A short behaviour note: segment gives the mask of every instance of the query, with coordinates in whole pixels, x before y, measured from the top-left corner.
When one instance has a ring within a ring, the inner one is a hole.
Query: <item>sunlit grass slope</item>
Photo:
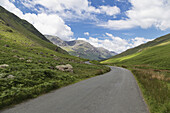
[[[161,44],[159,44],[155,46],[146,48],[139,52],[134,53],[126,56],[115,58],[109,59],[105,61],[101,62],[104,63],[111,63],[118,64],[135,65],[147,65],[153,68],[166,69],[170,69],[170,41],[166,42],[165,42]]]

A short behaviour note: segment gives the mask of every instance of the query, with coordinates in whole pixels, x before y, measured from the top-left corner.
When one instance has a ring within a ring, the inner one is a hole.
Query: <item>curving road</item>
[[[131,72],[125,69],[117,67],[111,67],[112,70],[106,74],[91,78],[69,86],[59,89],[47,94],[38,97],[12,107],[0,112],[3,113],[149,113],[141,95],[140,91],[134,78]]]

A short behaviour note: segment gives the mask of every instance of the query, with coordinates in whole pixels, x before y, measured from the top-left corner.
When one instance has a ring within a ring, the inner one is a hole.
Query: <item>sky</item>
[[[84,40],[90,43],[96,47],[103,47],[108,50],[120,53],[126,50],[147,42],[164,35],[170,33],[170,0],[0,0],[0,5],[2,6],[19,17],[26,20],[32,24],[43,34],[52,35],[57,36],[64,40],[68,41],[73,40]]]

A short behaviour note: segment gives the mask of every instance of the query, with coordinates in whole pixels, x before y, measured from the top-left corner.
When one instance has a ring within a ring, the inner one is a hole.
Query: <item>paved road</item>
[[[29,100],[29,101],[22,103],[13,107],[0,112],[3,113],[149,113],[141,95],[139,89],[133,76],[131,72],[125,69],[117,67],[111,67],[112,70],[110,72],[103,75],[91,78],[72,85],[59,89],[47,94],[37,97],[39,98]]]

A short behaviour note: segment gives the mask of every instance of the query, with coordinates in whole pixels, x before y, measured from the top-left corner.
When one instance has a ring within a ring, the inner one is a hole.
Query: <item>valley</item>
[[[126,26],[125,21],[129,21],[130,18],[123,20],[108,20],[109,24],[107,26],[101,25],[90,27],[89,23],[85,22],[80,24],[77,30],[74,29],[78,27],[74,24],[78,21],[76,19],[68,25],[66,25],[68,21],[64,21],[65,18],[58,15],[42,14],[49,8],[46,8],[39,14],[41,12],[36,12],[26,13],[27,9],[20,14],[24,17],[29,16],[28,21],[23,19],[2,7],[1,5],[8,2],[0,2],[0,86],[0,112],[5,113],[57,113],[55,112],[64,113],[136,113],[170,113],[170,34],[166,32],[160,32],[166,35],[151,40],[148,36],[152,36],[144,30],[141,34],[138,26],[141,21]],[[88,11],[93,11],[93,13],[99,13],[104,14],[103,19],[107,15],[116,18],[118,17],[109,12],[103,12],[107,9],[102,6],[95,10],[92,6]],[[82,40],[78,40],[64,41],[65,36],[71,37],[78,36],[72,39],[77,39],[81,33],[86,41],[89,38],[93,39],[93,43]],[[96,27],[104,27],[106,28],[116,22],[123,25],[121,26],[115,26],[106,31]],[[124,27],[124,23],[127,28],[135,27],[131,33],[125,33],[121,27]],[[156,24],[156,30],[160,33],[158,29],[162,24],[159,22],[155,22],[152,27]],[[78,30],[81,25],[86,23],[88,25],[84,27],[84,31]],[[36,5],[37,10],[44,8],[42,5]],[[70,26],[73,26],[73,30],[77,31],[78,33],[74,35]],[[54,31],[48,35],[44,35],[48,31]],[[118,34],[121,36],[128,37],[127,39],[119,37]],[[149,39],[142,37],[137,37],[136,34],[140,36],[145,36]],[[85,2],[90,6],[92,2]],[[59,31],[56,31],[58,27],[54,25],[59,25]],[[121,32],[113,31],[117,28]],[[94,29],[97,29],[92,35],[91,33]],[[94,20],[95,20],[97,16],[92,15]],[[57,12],[51,10],[47,13]],[[82,14],[90,14],[86,13],[84,9]],[[36,20],[39,26],[33,22]],[[62,10],[67,11],[68,15],[70,10]],[[125,13],[126,14],[132,13],[130,11]],[[148,26],[142,26],[141,29],[142,29]],[[152,28],[147,31],[154,31]],[[117,34],[117,36],[112,35],[111,33]],[[44,20],[43,16],[48,16]],[[154,19],[145,19],[149,21]],[[107,11],[111,11],[109,7]],[[50,21],[45,21],[50,18]],[[21,10],[14,10],[19,12]],[[40,20],[38,16],[42,17]],[[41,34],[43,30],[45,33]],[[62,4],[61,6],[67,7]],[[146,34],[140,35],[145,32]],[[52,20],[55,20],[54,24]],[[108,50],[104,48],[110,48]],[[88,30],[93,28],[93,30]],[[101,31],[102,33],[97,33]]]

